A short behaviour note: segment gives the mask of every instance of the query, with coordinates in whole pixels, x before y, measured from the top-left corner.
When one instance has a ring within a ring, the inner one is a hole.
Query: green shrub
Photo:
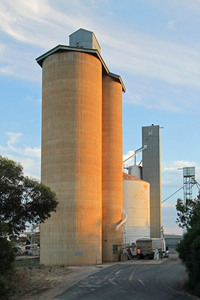
[[[0,237],[0,250],[1,248],[0,255],[0,299],[9,299],[10,295],[14,292],[14,288],[12,284],[11,278],[14,270],[15,250],[12,243],[8,241],[6,237]]]
[[[13,284],[12,286],[12,281],[11,283],[10,278],[4,277],[5,278],[1,277],[0,278],[0,299],[5,300],[10,299],[10,296],[13,295],[15,290]]]
[[[188,229],[187,233],[185,234],[184,235],[183,239],[177,247],[177,250],[179,254],[180,259],[182,260],[186,267],[188,274],[189,279],[188,280],[188,285],[189,289],[193,290],[197,296],[200,296],[200,271],[199,273],[200,267],[200,223],[192,228]]]
[[[0,237],[0,250],[1,248],[0,255],[0,275],[5,275],[13,271],[14,266],[15,254],[16,251],[11,242],[8,241],[6,237]]]

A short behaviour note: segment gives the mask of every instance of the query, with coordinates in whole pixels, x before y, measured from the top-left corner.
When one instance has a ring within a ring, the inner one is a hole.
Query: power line
[[[168,197],[164,200],[160,203],[164,203],[166,201],[175,194],[182,189],[183,189],[184,186],[183,186],[180,188],[175,192]]]

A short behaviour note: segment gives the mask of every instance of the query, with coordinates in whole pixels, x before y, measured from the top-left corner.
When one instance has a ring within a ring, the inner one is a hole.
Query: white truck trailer
[[[138,258],[142,258],[147,257],[153,259],[155,254],[156,253],[158,252],[160,258],[168,255],[168,251],[166,249],[165,242],[164,238],[142,238],[136,240],[137,256]]]

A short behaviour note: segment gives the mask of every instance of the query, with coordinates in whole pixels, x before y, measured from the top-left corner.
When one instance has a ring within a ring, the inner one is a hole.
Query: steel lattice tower
[[[184,167],[183,170],[183,185],[184,199],[184,203],[186,203],[186,200],[192,200],[192,188],[194,184],[195,178],[195,167]]]

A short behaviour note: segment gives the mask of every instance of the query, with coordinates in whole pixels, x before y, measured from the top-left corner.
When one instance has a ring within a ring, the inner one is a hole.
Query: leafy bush
[[[9,299],[9,296],[13,293],[14,289],[12,285],[10,280],[10,276],[13,274],[14,268],[15,252],[16,252],[11,242],[10,242],[4,237],[0,237],[0,250],[1,248],[0,255],[0,299]]]
[[[0,237],[0,250],[1,248],[0,255],[0,275],[4,275],[10,273],[12,270],[13,272],[15,256],[16,250],[13,246],[12,243],[7,240],[8,239],[4,237]]]
[[[187,233],[185,233],[183,239],[177,247],[177,250],[179,254],[180,259],[182,260],[186,267],[188,274],[189,279],[188,281],[188,285],[189,289],[193,290],[197,296],[200,296],[200,271],[199,273],[200,267],[200,224],[197,225],[192,227],[188,229]]]
[[[42,222],[49,218],[52,211],[56,211],[57,204],[58,204],[56,196],[54,192],[48,187],[39,182],[35,179],[30,178],[23,176],[23,169],[21,165],[0,156],[0,222],[7,224],[8,235],[18,235],[23,230],[25,230],[26,224],[28,221],[31,224],[38,225]],[[1,230],[0,226],[0,235],[2,235]]]
[[[21,231],[25,230],[26,224],[28,222],[34,225],[38,225],[50,217],[52,211],[55,211],[58,203],[55,193],[51,191],[51,189],[34,179],[23,176],[23,169],[21,165],[1,156],[0,157],[0,299],[7,299],[12,291],[12,283],[11,276],[14,270],[14,263],[16,250],[13,244],[7,240],[8,235],[14,241]]]

